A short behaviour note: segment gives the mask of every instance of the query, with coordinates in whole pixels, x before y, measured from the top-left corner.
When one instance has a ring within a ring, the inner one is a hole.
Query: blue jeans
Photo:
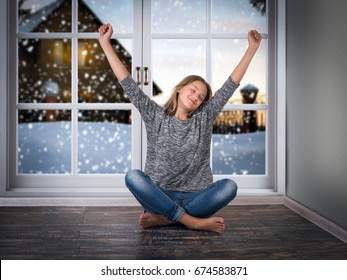
[[[195,217],[204,218],[211,216],[224,207],[235,198],[237,191],[237,185],[233,180],[225,179],[214,182],[211,186],[204,190],[191,192],[169,191],[162,189],[153,182],[147,174],[139,170],[132,170],[126,174],[125,181],[127,187],[143,207],[145,211],[156,214],[159,214],[164,216],[171,221],[178,222],[185,213]]]

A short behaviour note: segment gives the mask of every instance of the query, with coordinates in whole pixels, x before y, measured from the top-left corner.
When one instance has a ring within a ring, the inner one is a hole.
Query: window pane
[[[78,172],[81,174],[106,174],[127,173],[131,168],[131,164],[132,152],[131,147],[132,143],[131,120],[131,111],[121,110],[81,110],[78,114],[79,123],[78,124]]]
[[[132,0],[111,0],[105,1],[85,0],[83,1],[79,1],[78,12],[78,28],[79,32],[97,32],[99,26],[104,23],[110,23],[118,34],[121,33],[133,33],[133,11]]]
[[[266,103],[267,98],[266,94],[267,90],[266,80],[267,70],[267,40],[263,40],[260,46],[238,88],[229,101],[229,102],[234,104],[251,103],[261,104]],[[212,87],[214,92],[223,84],[234,68],[238,63],[245,52],[248,45],[248,39],[216,39],[212,41]],[[242,96],[241,92],[252,88],[254,92],[256,92],[254,100],[246,99]]]
[[[18,74],[19,74],[18,84],[19,94],[19,102],[24,103],[58,103],[71,102],[71,44],[70,40],[64,39],[21,39],[18,46],[19,50]]]
[[[199,75],[205,78],[206,74],[206,41],[197,39],[154,39],[152,42],[152,50],[153,56],[152,60],[153,72],[153,79],[154,99],[159,103],[165,102],[171,94],[173,87],[181,81],[185,77],[192,74]]]
[[[267,32],[266,5],[266,0],[212,0],[212,32],[219,33],[247,33],[249,30],[254,29],[258,30],[260,32]]]
[[[223,111],[217,118],[213,127],[212,150],[213,160],[212,165],[214,174],[241,174],[246,175],[265,174],[265,143],[266,111],[259,110],[257,111]]]
[[[152,0],[152,33],[206,33],[206,1],[200,0],[181,0],[177,1],[157,0]]]
[[[20,110],[18,117],[19,121],[18,128],[18,173],[23,174],[46,174],[71,173],[71,112],[60,110]]]
[[[123,89],[122,89],[110,67],[105,55],[100,46],[97,40],[89,39],[79,40],[78,47],[79,48],[78,55],[78,74],[79,78],[78,87],[78,92],[79,102],[84,103],[127,103],[131,101],[124,95]],[[131,52],[131,44],[132,40],[128,39],[119,40],[113,39],[111,41],[119,57],[130,73],[131,73],[131,63],[132,59]]]
[[[18,28],[19,32],[71,32],[71,1],[51,0],[27,0],[25,1],[18,1]]]

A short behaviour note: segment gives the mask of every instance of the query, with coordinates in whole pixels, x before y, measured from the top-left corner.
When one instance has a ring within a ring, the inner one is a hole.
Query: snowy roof
[[[22,32],[31,32],[37,28],[42,22],[46,21],[48,16],[54,13],[66,0],[59,0],[57,1],[52,3],[37,11],[38,12],[31,13],[24,11],[25,14],[19,18],[19,31]]]
[[[54,2],[31,14],[28,10],[23,10],[21,15],[19,19],[19,32],[32,32],[36,29],[47,20],[49,16],[50,16],[66,2],[66,0],[58,0]],[[102,21],[99,18],[90,8],[85,2],[81,1],[80,3],[87,11],[91,15],[98,26],[102,25]],[[131,60],[131,56],[129,53],[122,45],[117,39],[111,39],[114,41],[115,45],[119,46],[120,50],[122,51],[123,55],[127,57],[127,59]],[[153,82],[153,95],[157,95],[163,92],[157,84],[157,83]]]

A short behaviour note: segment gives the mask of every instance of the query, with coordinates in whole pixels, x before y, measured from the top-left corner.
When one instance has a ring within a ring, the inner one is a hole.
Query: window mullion
[[[227,104],[224,106],[224,110],[267,110],[269,109],[269,105],[267,104]]]
[[[72,101],[71,99],[72,104],[71,121],[71,150],[72,148],[71,154],[72,158],[71,159],[71,172],[72,176],[77,176],[78,170],[78,111],[77,107],[78,101],[78,5],[77,0],[72,2],[72,33],[71,64],[71,95]]]
[[[73,36],[73,34],[69,33],[63,33],[56,32],[52,33],[18,33],[17,37],[19,38],[17,39],[71,39]]]
[[[212,22],[211,15],[212,17],[212,0],[207,0],[206,3],[206,32],[207,36],[206,41],[207,39],[206,46],[206,80],[211,86],[212,82],[212,30],[211,26]],[[212,142],[211,140],[210,151],[210,166],[214,165],[213,164],[213,153]]]
[[[211,12],[212,14],[211,7],[211,0],[207,0],[206,3],[207,7],[206,8],[206,19],[207,17],[206,24],[206,35],[207,33],[206,42],[206,78],[207,82],[212,83],[212,45],[211,26]]]

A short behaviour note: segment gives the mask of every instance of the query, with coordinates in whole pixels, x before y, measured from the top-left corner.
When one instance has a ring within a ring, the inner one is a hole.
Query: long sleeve
[[[217,90],[215,94],[207,105],[207,110],[212,121],[216,118],[223,109],[223,108],[231,97],[239,85],[234,82],[231,78],[230,75],[228,78],[219,90]]]
[[[139,111],[142,117],[145,122],[152,122],[158,113],[162,113],[163,109],[154,101],[150,99],[150,97],[145,94],[136,83],[130,74],[125,78],[120,83],[125,93],[129,98],[131,102]]]

